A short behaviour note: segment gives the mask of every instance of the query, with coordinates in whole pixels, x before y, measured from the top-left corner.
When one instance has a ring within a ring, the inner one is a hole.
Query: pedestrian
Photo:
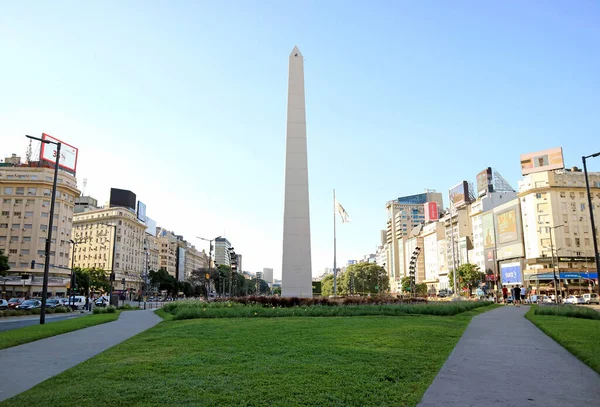
[[[521,295],[521,291],[519,287],[519,285],[516,285],[514,289],[514,293],[513,300],[516,306],[518,307],[520,303]]]
[[[505,285],[503,285],[502,290],[503,299],[503,303],[506,304],[508,295],[508,290]]]
[[[520,291],[521,296],[521,300],[522,300],[524,304],[527,298],[527,290],[525,286],[524,286],[522,287],[521,288],[521,293]]]
[[[88,312],[89,310],[89,298],[90,297],[86,296],[85,304],[85,308]]]

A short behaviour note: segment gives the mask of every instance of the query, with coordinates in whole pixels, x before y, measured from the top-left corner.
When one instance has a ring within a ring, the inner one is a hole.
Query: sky
[[[313,276],[333,264],[333,218],[332,189],[351,217],[351,223],[339,225],[337,235],[338,265],[375,251],[386,222],[385,202],[432,188],[443,193],[462,180],[474,181],[477,173],[491,165],[516,188],[520,176],[519,154],[563,146],[566,166],[581,166],[581,156],[600,151],[600,23],[600,4],[592,1],[320,1],[106,1],[0,1],[0,155],[24,154],[27,144],[24,135],[47,133],[79,148],[78,181],[87,180],[86,194],[106,203],[111,187],[133,190],[146,205],[148,215],[202,249],[209,246],[195,237],[226,236],[243,256],[243,270],[255,272],[271,266],[277,279],[281,274],[288,56],[296,44],[304,55]],[[589,162],[589,170],[600,171],[600,158]]]

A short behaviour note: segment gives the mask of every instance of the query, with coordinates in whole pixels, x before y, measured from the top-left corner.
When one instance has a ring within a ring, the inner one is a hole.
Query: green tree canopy
[[[401,283],[403,291],[407,292],[410,291],[411,285],[411,278],[408,276],[401,278]]]
[[[71,287],[74,289],[83,294],[87,294],[91,292],[108,292],[110,288],[110,282],[106,271],[101,269],[91,268],[82,268],[76,267],[74,271],[76,279],[76,287]]]
[[[0,249],[0,275],[5,276],[10,269],[10,267],[8,263],[8,256],[5,255],[3,250]]]
[[[175,294],[177,293],[177,280],[166,271],[166,269],[162,268],[158,271],[149,271],[149,277],[151,285],[162,291],[163,290],[167,291],[168,293]]]
[[[362,295],[384,293],[389,291],[389,279],[387,273],[384,268],[373,263],[364,262],[348,266],[345,272],[338,276],[338,295],[358,294]]]
[[[476,287],[485,277],[485,273],[482,272],[477,265],[468,263],[459,266],[457,270],[457,289],[461,290],[464,288],[468,288],[469,294],[472,292],[472,288]],[[454,273],[451,269],[448,276],[450,284],[453,284],[454,278]]]
[[[321,281],[321,294],[323,297],[327,297],[332,295],[334,294],[333,285],[333,281],[334,279],[333,274],[332,274],[325,276]]]

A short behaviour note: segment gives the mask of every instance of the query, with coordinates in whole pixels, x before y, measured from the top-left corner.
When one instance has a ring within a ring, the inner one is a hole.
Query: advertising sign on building
[[[139,201],[138,200],[137,207],[137,216],[139,220],[145,223],[146,221],[146,206],[143,202]]]
[[[525,175],[533,173],[564,168],[563,152],[561,147],[559,147],[550,149],[521,155],[520,159],[521,161],[522,175]]]
[[[486,249],[495,248],[495,239],[494,220],[492,211],[482,215],[482,224],[484,240],[484,248]]]
[[[492,169],[493,168],[489,167],[477,174],[477,196],[482,196],[489,192],[493,192],[492,179]]]
[[[493,275],[497,274],[497,268],[496,263],[495,254],[493,249],[486,249],[485,251],[484,249],[485,263],[485,270],[486,275]]]
[[[59,163],[59,167],[70,171],[74,173],[76,172],[78,152],[78,149],[51,136],[45,133],[42,134],[42,139],[51,141],[57,143],[61,143],[61,151]],[[40,155],[41,159],[54,164],[56,163],[57,147],[55,144],[50,144],[42,143]]]
[[[500,244],[508,243],[517,240],[518,236],[517,234],[517,230],[516,209],[511,209],[497,215],[498,231],[498,239]]]
[[[425,221],[428,222],[435,221],[439,220],[439,214],[437,202],[427,202],[424,206]]]
[[[156,236],[157,232],[157,226],[156,221],[147,216],[146,217],[145,223],[146,227],[146,233],[152,235],[152,236]]]
[[[522,268],[520,262],[516,262],[510,263],[501,264],[500,269],[501,267],[501,279],[502,284],[522,284]]]
[[[123,207],[131,209],[133,211],[135,210],[136,202],[136,194],[128,190],[124,190],[116,188],[111,188],[110,193],[110,198],[109,203],[110,207]]]
[[[468,184],[467,181],[462,181],[462,182],[453,187],[449,191],[451,205],[455,208],[459,207],[469,202]]]

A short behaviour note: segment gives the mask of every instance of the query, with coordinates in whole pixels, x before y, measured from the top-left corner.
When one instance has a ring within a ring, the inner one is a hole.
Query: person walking
[[[524,304],[526,302],[527,298],[527,291],[528,291],[526,287],[524,286],[522,286],[521,289],[521,300]]]
[[[90,297],[86,296],[85,303],[85,307],[86,311],[89,311],[89,298]]]
[[[521,298],[521,289],[520,291],[519,285],[516,285],[514,289],[513,301],[518,308],[520,306]]]
[[[508,295],[508,290],[504,284],[502,288],[503,303],[506,304]]]

